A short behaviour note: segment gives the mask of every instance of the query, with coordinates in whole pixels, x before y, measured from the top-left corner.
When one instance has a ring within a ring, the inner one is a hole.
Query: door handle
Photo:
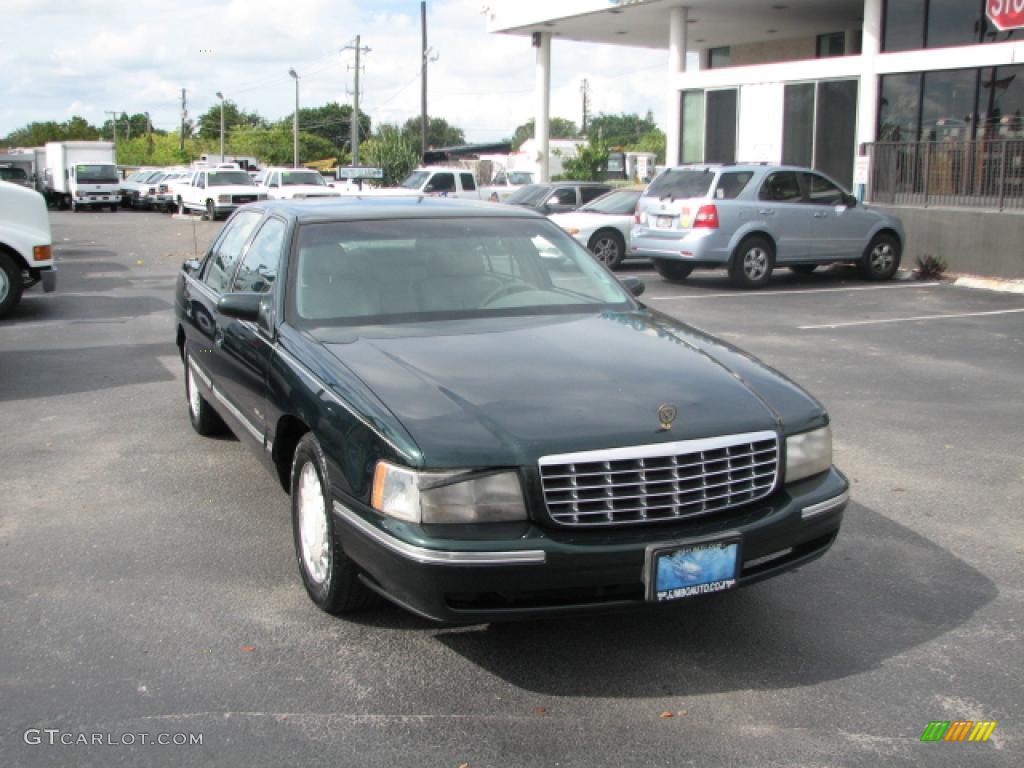
[[[757,212],[761,215],[766,216],[774,215],[775,211],[774,211],[770,209],[762,209]]]

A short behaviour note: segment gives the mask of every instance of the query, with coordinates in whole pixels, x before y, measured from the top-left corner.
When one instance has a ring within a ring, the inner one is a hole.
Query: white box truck
[[[52,238],[46,205],[41,195],[33,190],[6,182],[0,181],[0,318],[10,314],[18,304],[25,289],[42,282],[44,292],[52,292],[56,287],[56,268],[52,246]]]
[[[65,142],[50,142],[46,144],[45,192],[48,202],[62,208],[70,207],[74,212],[84,207],[106,207],[115,212],[120,204],[120,177],[115,163],[114,146],[112,142],[94,141],[69,141]]]

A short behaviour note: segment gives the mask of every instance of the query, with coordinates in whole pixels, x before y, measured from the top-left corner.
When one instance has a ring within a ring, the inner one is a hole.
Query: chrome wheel
[[[891,244],[887,242],[878,242],[869,254],[869,263],[871,271],[877,274],[884,274],[891,269],[895,260],[895,253]]]
[[[762,280],[768,271],[770,261],[768,252],[764,249],[760,247],[752,247],[744,253],[742,265],[745,276],[751,281],[758,281]]]
[[[0,305],[2,305],[7,299],[10,292],[11,285],[6,271],[0,268]]]
[[[609,236],[604,236],[595,241],[592,251],[596,258],[602,263],[606,265],[612,265],[617,263],[619,259],[619,247],[615,239]]]
[[[312,462],[307,461],[301,469],[297,490],[298,498],[298,523],[303,563],[311,580],[318,584],[324,583],[328,575],[330,552],[328,538],[329,534],[322,485],[317,470]]]
[[[199,392],[195,385],[190,363],[186,365],[186,384],[190,411],[194,420],[200,419],[201,397]]]

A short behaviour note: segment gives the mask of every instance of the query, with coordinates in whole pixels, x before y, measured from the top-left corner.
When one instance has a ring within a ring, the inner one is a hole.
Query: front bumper
[[[334,504],[335,525],[341,526],[346,554],[359,565],[365,583],[392,601],[421,616],[450,623],[470,623],[654,605],[645,600],[644,577],[645,556],[648,546],[739,534],[743,561],[738,581],[740,587],[786,572],[823,555],[835,541],[848,500],[849,482],[836,468],[820,475],[779,489],[772,496],[745,507],[679,522],[607,529],[542,528],[531,523],[494,524],[487,526],[416,526],[394,520],[347,502]]]

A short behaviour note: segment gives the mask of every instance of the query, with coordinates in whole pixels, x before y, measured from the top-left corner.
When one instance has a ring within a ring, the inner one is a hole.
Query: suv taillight
[[[697,212],[694,221],[693,228],[702,228],[717,229],[720,225],[717,209],[715,205],[703,205]]]
[[[637,204],[634,214],[634,223],[639,225],[641,222],[641,215],[640,211],[639,204]]]

